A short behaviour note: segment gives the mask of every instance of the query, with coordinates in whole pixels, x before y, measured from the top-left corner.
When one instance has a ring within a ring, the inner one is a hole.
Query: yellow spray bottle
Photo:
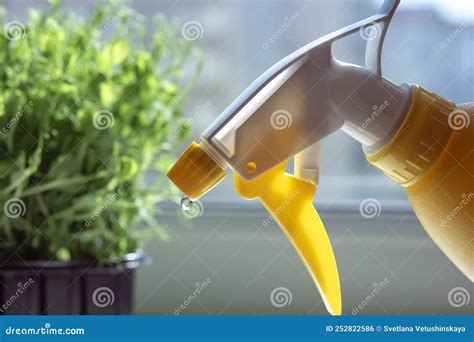
[[[226,177],[225,169],[230,166],[234,175],[234,188],[239,195],[246,199],[258,199],[273,216],[294,246],[319,290],[329,312],[340,316],[342,309],[341,293],[338,272],[333,250],[323,224],[313,204],[319,178],[320,141],[340,128],[361,143],[368,161],[405,188],[418,218],[429,234],[443,251],[464,274],[474,281],[472,246],[474,219],[474,124],[470,124],[474,108],[467,106],[457,106],[415,85],[393,83],[382,76],[380,64],[384,35],[400,0],[386,0],[377,14],[327,35],[299,49],[276,64],[254,81],[216,120],[202,135],[201,144],[191,143],[169,172],[167,177],[192,200],[197,200]],[[365,66],[358,66],[338,61],[331,53],[332,43],[353,33],[368,34]],[[295,157],[295,175],[285,173],[288,159]],[[373,111],[374,106],[383,110]]]

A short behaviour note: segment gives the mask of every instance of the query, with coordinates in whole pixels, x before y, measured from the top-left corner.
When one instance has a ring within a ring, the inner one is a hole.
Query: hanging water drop
[[[199,200],[195,201],[190,200],[187,196],[183,196],[181,202],[181,209],[183,216],[184,216],[191,219],[196,218],[202,215],[204,209],[203,205]]]

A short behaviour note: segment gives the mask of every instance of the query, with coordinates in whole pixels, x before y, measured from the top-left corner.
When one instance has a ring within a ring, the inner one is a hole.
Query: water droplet
[[[201,216],[204,210],[203,204],[198,200],[196,201],[191,201],[188,197],[184,196],[183,197],[181,201],[181,209],[183,216],[184,216],[191,219]]]

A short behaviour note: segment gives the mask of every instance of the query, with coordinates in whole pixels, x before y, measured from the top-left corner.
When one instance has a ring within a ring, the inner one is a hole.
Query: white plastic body
[[[322,51],[313,55],[304,57],[292,64],[272,80],[230,117],[209,128],[203,139],[224,160],[245,179],[251,179],[282,162],[296,155],[296,173],[307,179],[317,183],[319,172],[319,157],[318,142],[340,128],[362,144],[367,153],[373,153],[389,141],[403,121],[411,98],[411,91],[408,85],[399,86],[375,74],[371,69],[341,62]],[[257,164],[257,170],[248,173],[246,166],[250,162]]]
[[[317,142],[304,150],[299,153],[295,155],[294,164],[294,175],[298,178],[307,180],[311,182],[316,185],[320,184],[319,183],[320,172],[321,150],[321,142]]]

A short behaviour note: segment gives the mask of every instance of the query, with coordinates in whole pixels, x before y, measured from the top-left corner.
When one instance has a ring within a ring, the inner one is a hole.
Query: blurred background
[[[258,203],[242,201],[233,191],[230,176],[223,184],[203,198],[204,214],[190,223],[172,203],[165,203],[156,214],[171,232],[171,240],[151,242],[145,250],[154,263],[138,272],[136,314],[296,314],[301,315],[326,314],[324,306],[313,284],[289,243],[273,221],[267,224],[268,215]],[[343,294],[343,313],[364,315],[459,314],[473,313],[472,302],[458,308],[449,300],[452,289],[463,287],[472,294],[472,283],[443,255],[429,238],[414,216],[403,189],[366,163],[359,144],[340,132],[324,141],[320,185],[315,203],[326,225],[338,262]],[[178,19],[182,26],[193,22],[198,34],[191,40],[204,51],[206,61],[204,71],[190,97],[186,116],[193,120],[193,135],[195,139],[251,82],[274,63],[296,49],[328,33],[376,13],[382,1],[330,0],[287,1],[237,0],[136,0],[128,3],[149,19],[159,11]],[[402,0],[385,39],[382,62],[384,76],[396,83],[415,83],[456,103],[474,101],[474,2],[470,0]],[[365,43],[357,33],[336,44],[334,55],[345,62],[363,64]],[[38,0],[4,0],[10,17],[26,20],[29,8],[47,7],[49,2]],[[363,217],[359,210],[360,203],[373,198],[379,205],[379,215],[372,218]],[[94,1],[63,1],[80,16],[87,16]],[[282,304],[275,303],[275,294],[280,292],[285,299]],[[177,146],[180,153],[184,146]]]

